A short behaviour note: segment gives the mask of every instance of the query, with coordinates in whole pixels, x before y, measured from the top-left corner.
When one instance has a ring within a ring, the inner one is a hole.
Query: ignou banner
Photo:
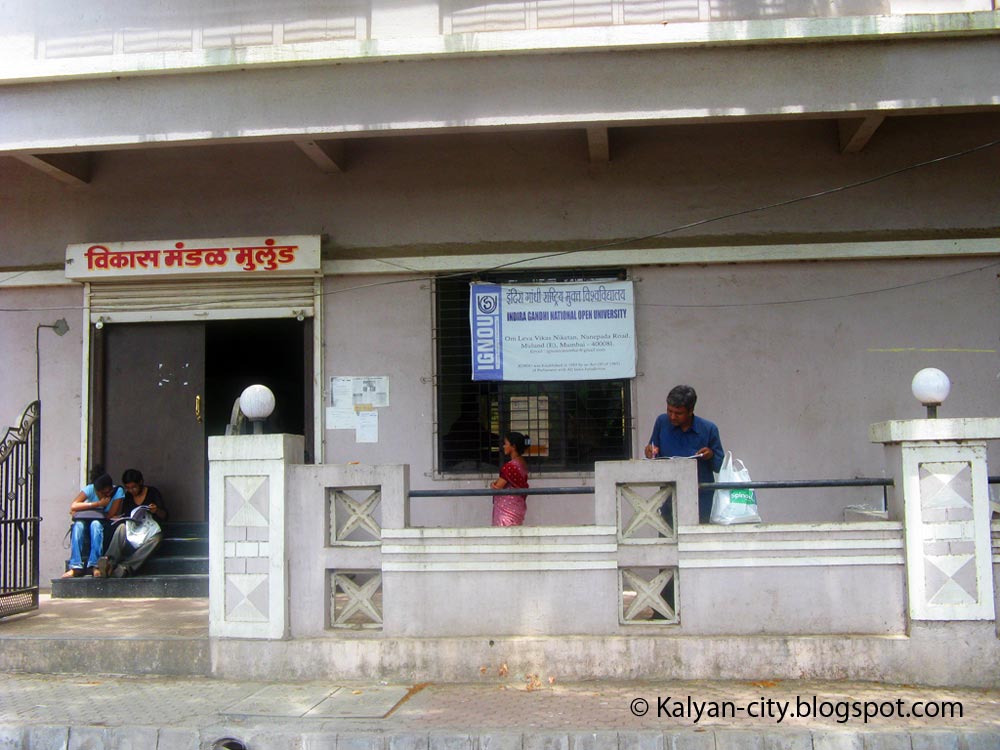
[[[473,381],[532,381],[634,378],[636,358],[633,284],[627,282],[581,282],[526,285],[472,284],[470,292],[470,319]]]
[[[470,296],[470,323],[472,335],[472,364],[473,380],[503,380],[502,318],[500,300],[502,289],[500,285],[480,284],[472,284]]]

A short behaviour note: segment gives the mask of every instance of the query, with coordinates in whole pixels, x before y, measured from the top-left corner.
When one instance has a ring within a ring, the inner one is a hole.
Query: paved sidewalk
[[[220,737],[237,737],[251,750],[633,750],[927,750],[995,750],[1000,747],[1000,691],[939,689],[857,683],[801,682],[763,683],[710,682],[575,684],[489,673],[477,684],[422,685],[250,682],[197,678],[153,677],[101,677],[7,674],[0,681],[0,748],[56,749],[145,748],[161,750],[207,748]],[[944,711],[948,718],[919,718],[909,714]],[[862,720],[865,712],[891,714]]]
[[[141,659],[164,655],[142,644],[150,639],[193,646],[207,643],[207,602],[203,600],[51,600],[45,597],[36,613],[0,620],[0,654],[6,654],[0,673],[0,750],[209,750],[220,737],[238,737],[249,750],[1000,750],[1000,690],[933,688],[852,682],[706,682],[563,683],[558,674],[523,675],[508,671],[505,664],[479,664],[471,684],[351,684],[332,679],[322,682],[242,681],[186,676],[118,676],[30,673],[18,666],[49,652],[81,650],[100,639],[103,650]]]
[[[208,638],[208,599],[183,599],[171,598],[149,599],[120,599],[106,598],[54,599],[44,591],[40,596],[39,609],[31,612],[0,619],[0,640],[19,637],[44,639],[77,637],[81,636],[104,639],[154,638],[189,639]]]

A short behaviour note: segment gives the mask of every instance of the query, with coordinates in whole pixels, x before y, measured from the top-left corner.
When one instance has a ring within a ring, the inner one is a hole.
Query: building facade
[[[638,459],[670,386],[686,381],[699,391],[698,413],[718,423],[724,443],[761,479],[838,478],[882,475],[883,451],[868,440],[868,424],[921,415],[908,386],[917,369],[939,366],[953,381],[947,416],[994,416],[1000,403],[1000,213],[999,15],[990,0],[829,3],[820,16],[811,2],[436,3],[405,7],[373,2],[215,5],[202,3],[129,11],[104,2],[77,3],[70,15],[39,3],[9,2],[0,29],[7,53],[0,65],[0,331],[5,363],[0,379],[0,417],[10,425],[37,395],[42,401],[42,578],[62,571],[65,509],[96,462],[117,474],[134,463],[169,496],[179,518],[207,520],[206,438],[223,433],[243,386],[266,381],[279,397],[270,430],[304,435],[307,463],[409,464],[410,489],[483,488],[499,467],[498,435],[515,426],[534,434],[533,485],[589,486],[595,460]],[[468,375],[468,285],[471,281],[536,284],[630,282],[634,291],[635,376],[551,383],[474,383]],[[185,268],[183,273],[80,274],[66,259],[97,246],[126,251],[284,246],[315,247],[315,261],[274,274]],[[881,506],[881,491],[870,489],[771,492],[760,498],[765,522],[840,521],[847,505]],[[411,507],[415,525],[488,525],[489,498],[432,498]],[[591,523],[578,496],[530,500],[529,524]],[[365,388],[367,380],[380,393],[345,423],[337,388]],[[39,328],[65,316],[71,332],[58,338]]]

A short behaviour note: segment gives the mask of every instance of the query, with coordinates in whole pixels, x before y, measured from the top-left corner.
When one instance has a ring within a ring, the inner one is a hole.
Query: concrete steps
[[[52,580],[51,597],[56,598],[203,598],[208,596],[208,527],[207,523],[183,522],[165,523],[164,538],[156,552],[136,576],[124,578],[96,578],[89,576],[68,579],[58,578]]]
[[[201,574],[171,575],[141,575],[122,579],[85,577],[70,579],[53,579],[52,584],[52,598],[202,598],[208,596],[209,585],[207,573]]]

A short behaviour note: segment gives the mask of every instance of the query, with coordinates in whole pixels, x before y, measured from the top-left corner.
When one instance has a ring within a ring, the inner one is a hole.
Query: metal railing
[[[37,609],[39,597],[39,525],[41,520],[39,503],[40,401],[34,401],[25,409],[17,427],[10,427],[0,442],[0,618]]]
[[[410,490],[409,497],[414,498],[447,497],[493,496],[499,494],[534,495],[560,495],[593,494],[596,489],[592,486],[582,486],[580,487],[554,487],[521,489],[513,488],[505,488],[505,490],[489,489],[458,489]]]
[[[716,482],[699,484],[699,489],[719,490],[730,489],[792,489],[815,488],[868,487],[882,487],[882,511],[886,510],[888,506],[887,490],[894,485],[894,480],[890,478],[855,478],[840,480],[817,480],[813,479],[799,480],[782,480],[739,482]]]
[[[883,511],[887,506],[887,489],[894,486],[894,478],[871,478],[859,477],[850,479],[822,479],[772,480],[741,482],[721,482],[699,483],[699,489],[713,490],[722,489],[792,489],[815,488],[873,487],[881,487],[883,492]],[[410,490],[409,498],[458,497],[474,497],[491,496],[504,493],[504,491],[489,488],[485,489],[442,488],[434,489]],[[531,496],[593,494],[596,489],[592,486],[581,486],[577,487],[554,487],[519,489],[507,488],[505,494],[527,495]],[[994,485],[1000,484],[1000,475],[990,475],[987,483]]]
[[[853,479],[839,479],[774,480],[764,481],[699,483],[699,489],[739,489],[743,488],[766,489],[848,487],[880,486],[887,489],[895,484],[892,478],[855,478]],[[577,487],[554,487],[519,489],[515,488],[505,488],[507,492],[490,488],[484,489],[456,489],[410,490],[410,497],[418,498],[437,497],[486,496],[500,494],[535,495],[558,495],[593,494],[596,489],[592,486],[581,486]],[[1000,477],[991,477],[990,481],[1000,482]]]

